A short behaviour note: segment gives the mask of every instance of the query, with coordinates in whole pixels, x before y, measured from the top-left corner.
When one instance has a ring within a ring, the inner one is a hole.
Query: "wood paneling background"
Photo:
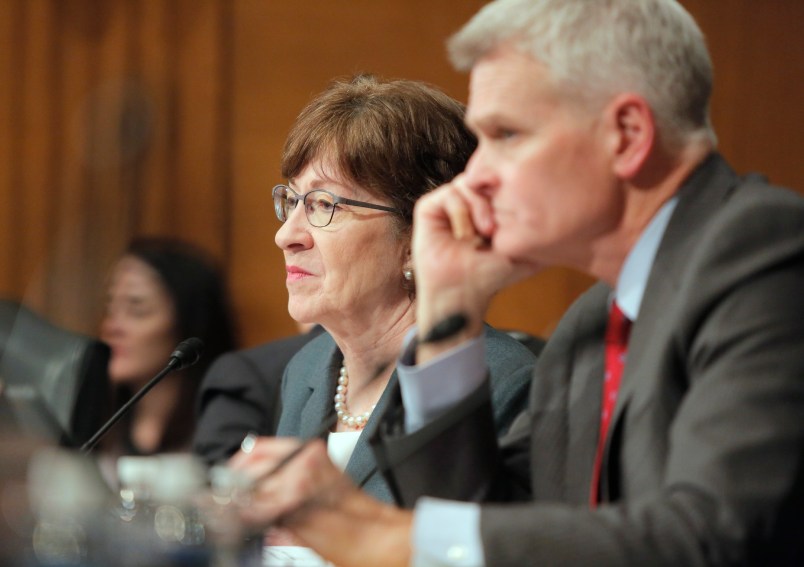
[[[209,249],[225,264],[246,346],[294,332],[286,310],[283,261],[272,240],[277,225],[269,201],[269,189],[278,179],[278,162],[284,137],[298,110],[333,78],[361,71],[428,81],[465,101],[467,78],[451,70],[444,54],[444,40],[484,3],[479,0],[348,0],[0,0],[0,295],[22,299],[60,324],[93,334],[102,310],[106,273],[126,241],[135,234],[165,234],[183,237]],[[716,70],[712,115],[723,152],[740,171],[761,170],[778,183],[804,191],[804,114],[801,101],[804,92],[803,1],[790,0],[683,0],[707,34]],[[553,269],[500,295],[492,308],[492,323],[548,335],[564,309],[591,281],[569,270]]]
[[[21,298],[59,323],[93,334],[103,306],[106,273],[130,235],[147,233],[177,235],[197,242],[223,258],[229,250],[229,204],[231,200],[231,78],[232,10],[229,2],[186,0],[156,1],[122,0],[2,0],[0,7],[0,33],[2,37],[0,151],[2,161],[2,255],[0,259],[0,293]]]

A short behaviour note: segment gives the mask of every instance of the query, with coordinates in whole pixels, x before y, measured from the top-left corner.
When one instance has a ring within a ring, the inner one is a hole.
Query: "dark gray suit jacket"
[[[282,387],[282,412],[276,435],[307,437],[315,434],[324,420],[332,413],[336,382],[343,358],[331,335],[324,334],[308,344],[294,356],[286,369]],[[533,368],[536,358],[528,348],[506,334],[486,327],[486,347],[491,377],[491,395],[494,411],[489,426],[492,435],[501,435],[506,432],[514,418],[525,408]],[[346,472],[357,486],[383,501],[394,502],[393,492],[380,473],[368,440],[375,432],[379,418],[384,412],[401,408],[395,371],[362,433],[347,465]],[[452,478],[445,475],[440,482],[450,483]]]
[[[273,435],[281,412],[280,389],[282,375],[288,362],[303,346],[323,332],[323,328],[318,326],[307,333],[270,342],[251,348],[226,353],[215,360],[205,375],[199,392],[197,409],[198,417],[193,443],[193,451],[210,464],[226,460],[238,450],[244,437],[251,432],[263,435]]]
[[[804,199],[794,193],[769,187],[760,177],[740,179],[715,153],[685,182],[652,268],[639,315],[633,327],[620,392],[609,433],[602,474],[602,498],[609,503],[590,511],[588,500],[598,430],[604,360],[603,339],[610,288],[600,284],[588,291],[568,312],[539,358],[527,412],[518,418],[501,448],[487,432],[487,392],[482,390],[412,437],[385,435],[384,456],[394,464],[394,478],[408,504],[445,472],[432,470],[427,455],[450,450],[455,470],[473,476],[440,497],[536,501],[521,504],[485,505],[481,515],[481,531],[487,565],[804,565],[804,272]],[[458,439],[474,438],[473,444],[456,445]]]

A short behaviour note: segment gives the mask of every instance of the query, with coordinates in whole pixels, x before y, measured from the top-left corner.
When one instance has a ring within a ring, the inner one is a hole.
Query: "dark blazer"
[[[319,325],[307,333],[266,343],[252,348],[226,353],[215,360],[203,379],[198,398],[198,420],[193,442],[193,451],[210,464],[227,459],[238,450],[244,437],[250,432],[266,435],[274,435],[281,410],[280,389],[282,375],[289,360],[308,342],[325,331]]]
[[[283,410],[277,431],[277,435],[308,437],[315,434],[322,423],[333,411],[333,399],[342,357],[332,337],[326,333],[306,345],[287,365],[282,387]],[[526,405],[529,383],[536,358],[527,348],[506,334],[486,327],[487,357],[491,371],[491,393],[494,410],[493,422],[489,426],[493,435],[503,434]],[[381,500],[390,502],[394,500],[392,491],[378,470],[377,465],[367,440],[372,436],[382,413],[401,407],[395,371],[362,433],[345,471],[359,487]],[[441,482],[451,482],[445,476]]]
[[[588,501],[598,429],[604,361],[603,339],[610,288],[599,283],[570,308],[539,358],[527,412],[518,418],[500,449],[488,431],[488,393],[482,390],[412,437],[385,436],[384,457],[395,463],[393,478],[409,501],[426,489],[444,487],[439,496],[532,500],[538,503],[482,506],[481,531],[487,565],[615,565],[804,564],[804,224],[804,199],[792,192],[771,188],[759,177],[740,178],[715,153],[680,188],[678,203],[656,255],[637,321],[633,327],[620,392],[608,437],[602,472],[602,498],[609,504],[590,511]],[[449,449],[454,469],[461,472],[463,482],[452,488],[436,481],[446,473],[432,470],[426,455]],[[471,445],[455,445],[455,438],[475,438]],[[398,456],[400,446],[411,457]]]

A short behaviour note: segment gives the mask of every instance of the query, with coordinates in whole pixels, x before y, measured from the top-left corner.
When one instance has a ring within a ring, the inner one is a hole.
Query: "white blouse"
[[[357,431],[331,432],[328,437],[328,454],[332,462],[342,471],[345,469],[353,452],[362,430]]]

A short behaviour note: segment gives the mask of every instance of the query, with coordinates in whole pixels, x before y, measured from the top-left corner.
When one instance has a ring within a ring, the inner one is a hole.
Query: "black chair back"
[[[2,411],[13,414],[4,418],[6,422],[11,422],[24,432],[47,437],[63,445],[80,446],[100,427],[107,413],[109,385],[108,372],[109,347],[96,339],[55,326],[28,308],[14,301],[0,299],[0,379],[2,383]]]

